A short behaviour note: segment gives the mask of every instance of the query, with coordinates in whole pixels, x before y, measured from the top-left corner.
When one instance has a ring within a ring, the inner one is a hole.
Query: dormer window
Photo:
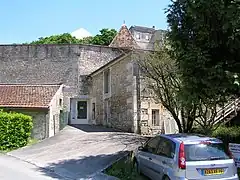
[[[59,102],[59,106],[62,106],[62,103],[63,101],[60,97]]]
[[[137,39],[140,39],[140,35],[139,32],[136,36]]]

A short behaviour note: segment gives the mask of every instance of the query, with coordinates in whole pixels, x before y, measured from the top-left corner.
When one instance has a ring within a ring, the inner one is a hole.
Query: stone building
[[[63,97],[62,91],[63,85],[56,84],[40,85],[15,84],[0,84],[0,109],[4,109],[5,111],[20,112],[29,115],[33,118],[33,125],[34,127],[32,131],[32,137],[39,140],[44,139],[48,137],[54,136],[58,131],[64,127],[65,122],[63,111],[62,99]]]
[[[96,124],[108,126],[130,132],[139,132],[140,124],[142,128],[142,132],[151,133],[146,131],[153,130],[159,131],[163,129],[167,133],[175,132],[176,128],[175,123],[167,111],[163,108],[161,104],[156,104],[152,98],[142,98],[142,89],[143,85],[136,62],[135,50],[153,50],[154,46],[154,42],[162,43],[164,31],[146,27],[133,26],[129,29],[124,24],[114,39],[109,46],[81,45],[77,44],[65,45],[0,45],[0,83],[9,84],[39,85],[56,84],[62,84],[62,104],[65,116],[62,126],[69,124]],[[42,118],[37,120],[40,123],[46,121]],[[55,132],[61,128],[59,126]],[[4,95],[0,94],[0,98]]]

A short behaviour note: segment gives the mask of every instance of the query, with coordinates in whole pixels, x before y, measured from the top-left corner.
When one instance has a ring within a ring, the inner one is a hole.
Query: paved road
[[[62,179],[61,177],[49,171],[47,173],[47,171],[42,169],[42,170],[37,167],[33,165],[22,161],[12,157],[4,155],[0,155],[0,179],[3,180],[17,180],[15,179],[22,180],[51,180]]]
[[[48,139],[30,147],[20,149],[9,153],[12,156],[32,164],[39,168],[41,170],[46,169],[48,171],[41,171],[54,179],[55,174],[57,174],[62,177],[73,179],[108,179],[100,172],[123,155],[125,151],[132,150],[136,148],[144,139],[137,135],[128,133],[118,132],[108,129],[98,127],[86,126],[81,126],[77,128],[68,126],[54,137]],[[48,174],[49,171],[55,172],[53,174]]]

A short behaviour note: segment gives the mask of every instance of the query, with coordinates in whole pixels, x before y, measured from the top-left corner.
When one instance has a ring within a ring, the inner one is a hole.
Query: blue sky
[[[171,0],[117,0],[49,0],[1,0],[0,13],[1,26],[0,31],[0,44],[19,43],[28,42],[41,37],[68,32],[71,32],[82,27],[89,31],[93,35],[97,34],[100,29],[105,28],[114,28],[118,30],[123,23],[123,19],[128,26],[135,25],[141,25],[150,27],[154,25],[158,28],[165,29],[167,28],[166,17],[164,10]]]

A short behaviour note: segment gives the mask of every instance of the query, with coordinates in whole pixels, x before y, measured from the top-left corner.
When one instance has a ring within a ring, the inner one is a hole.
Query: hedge
[[[27,145],[28,141],[29,140],[31,135],[31,131],[33,127],[32,117],[30,116],[19,113],[14,113],[12,112],[8,113],[1,110],[0,111],[0,150],[3,151],[16,149]]]
[[[234,126],[236,127],[220,127],[212,133],[212,136],[220,139],[225,143],[239,143],[240,145],[240,127]]]

